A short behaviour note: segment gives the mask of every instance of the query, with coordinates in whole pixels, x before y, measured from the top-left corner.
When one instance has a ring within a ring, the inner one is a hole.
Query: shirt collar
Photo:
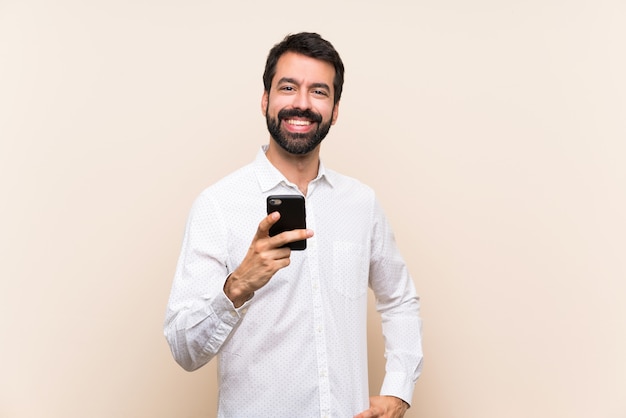
[[[282,183],[287,184],[291,184],[279,170],[271,164],[266,155],[268,145],[263,145],[258,152],[253,165],[262,192],[267,192],[276,187]],[[320,161],[317,177],[311,182],[325,181],[329,186],[333,187],[333,173],[325,168],[322,162]]]

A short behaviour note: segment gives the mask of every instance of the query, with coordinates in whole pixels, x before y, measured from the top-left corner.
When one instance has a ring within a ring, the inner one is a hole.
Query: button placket
[[[319,384],[320,408],[321,416],[330,416],[331,399],[330,392],[330,383],[328,373],[328,356],[326,342],[326,336],[324,324],[323,302],[319,277],[318,255],[317,240],[311,239],[307,246],[307,255],[310,277],[313,305],[313,325],[317,357]],[[315,220],[314,211],[311,205],[307,205],[307,224],[311,229],[315,230]]]

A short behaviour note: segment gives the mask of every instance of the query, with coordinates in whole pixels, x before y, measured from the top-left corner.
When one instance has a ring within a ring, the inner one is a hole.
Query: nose
[[[294,98],[293,107],[296,108],[303,110],[310,109],[311,107],[310,97],[307,91],[305,90],[299,90],[295,96]]]

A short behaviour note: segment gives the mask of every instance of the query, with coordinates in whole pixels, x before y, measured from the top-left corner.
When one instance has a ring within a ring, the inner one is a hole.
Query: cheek
[[[276,117],[278,113],[281,109],[285,107],[285,105],[283,104],[278,100],[275,99],[268,102],[265,109],[265,113],[269,115],[269,116]]]
[[[331,124],[334,124],[336,117],[335,113],[332,107],[324,111],[326,112],[321,114],[325,115],[325,119],[331,122]]]

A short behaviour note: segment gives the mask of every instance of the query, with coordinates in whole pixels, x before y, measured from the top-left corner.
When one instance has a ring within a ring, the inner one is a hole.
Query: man
[[[287,37],[270,51],[265,68],[262,107],[270,135],[269,145],[261,148],[254,162],[206,189],[195,201],[189,218],[166,315],[165,334],[177,362],[187,370],[196,370],[218,354],[219,362],[219,417],[402,417],[409,406],[422,361],[419,300],[404,262],[397,250],[391,230],[371,188],[324,167],[320,160],[320,144],[337,119],[344,74],[343,62],[331,44],[315,33],[300,33]],[[386,344],[386,376],[379,396],[368,397],[366,336],[367,286],[372,287],[377,299],[377,310],[381,313]],[[266,215],[265,199],[270,195],[299,194],[306,197],[307,229],[292,230],[269,237],[269,229],[281,216],[276,212]],[[307,238],[305,251],[291,251],[285,244]]]

